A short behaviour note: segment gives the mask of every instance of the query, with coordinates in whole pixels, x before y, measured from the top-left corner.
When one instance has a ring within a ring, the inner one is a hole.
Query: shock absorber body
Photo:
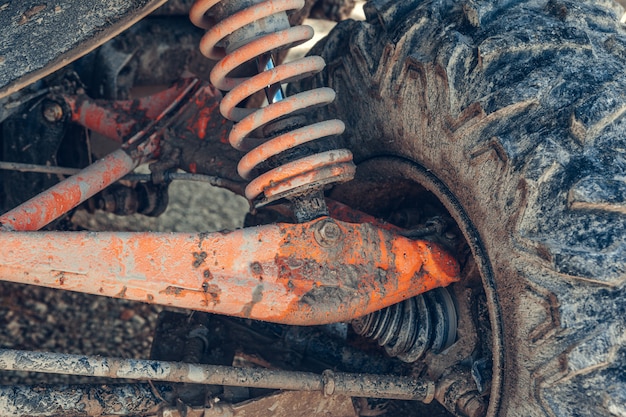
[[[335,92],[329,88],[319,88],[286,97],[282,91],[281,84],[298,80],[321,71],[326,63],[318,56],[305,57],[289,63],[275,66],[271,54],[312,39],[313,29],[308,26],[290,27],[286,11],[301,9],[305,0],[197,0],[189,14],[193,23],[208,30],[200,44],[201,52],[209,58],[219,61],[211,72],[211,82],[219,89],[227,92],[221,103],[220,109],[224,117],[235,122],[229,137],[232,146],[246,153],[238,165],[238,174],[250,181],[244,195],[257,207],[285,198],[292,201],[296,217],[300,222],[328,214],[321,193],[326,185],[353,179],[355,170],[351,152],[346,149],[332,149],[327,138],[343,133],[345,126],[339,119],[307,124],[303,113],[315,107],[326,105],[334,100]],[[265,91],[268,103],[265,107],[253,109],[242,107],[246,100],[258,91]]]

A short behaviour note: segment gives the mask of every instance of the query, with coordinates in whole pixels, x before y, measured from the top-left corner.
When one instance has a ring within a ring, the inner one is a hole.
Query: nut
[[[316,226],[314,234],[316,241],[322,246],[327,247],[334,246],[341,237],[342,233],[340,228],[334,221],[330,220],[326,220],[319,223]]]
[[[43,115],[45,119],[49,122],[53,123],[57,122],[61,120],[63,116],[63,109],[59,104],[55,102],[49,101],[43,105]]]

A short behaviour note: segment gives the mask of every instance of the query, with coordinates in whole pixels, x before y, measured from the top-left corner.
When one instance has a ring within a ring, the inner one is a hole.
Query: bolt
[[[333,222],[328,222],[324,223],[320,230],[320,234],[324,239],[331,240],[335,240],[339,238],[341,233],[341,232],[338,225]]]
[[[61,120],[63,116],[63,109],[58,103],[50,101],[44,104],[43,109],[43,116],[47,121],[52,123],[57,122]]]
[[[471,374],[469,370],[462,367],[456,367],[447,370],[446,374],[437,382],[435,397],[443,406],[451,412],[466,417],[482,417],[486,414],[487,406],[477,390]]]
[[[209,345],[209,330],[204,326],[200,324],[191,329],[187,336],[186,342],[184,346],[183,357],[183,362],[192,363],[200,363],[203,355]]]
[[[333,246],[336,242],[341,236],[341,230],[335,222],[331,220],[327,220],[318,224],[315,230],[314,236],[319,244],[326,247]]]
[[[333,371],[331,370],[325,370],[322,374],[323,391],[325,396],[329,396],[334,394],[335,389],[335,376]]]
[[[485,415],[487,411],[487,406],[484,401],[483,398],[478,395],[476,391],[472,394],[470,394],[466,401],[461,404],[461,400],[457,401],[457,409],[463,414],[469,417],[481,417]]]

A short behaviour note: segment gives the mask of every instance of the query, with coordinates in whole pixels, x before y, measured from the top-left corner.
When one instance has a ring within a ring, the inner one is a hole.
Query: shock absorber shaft
[[[270,54],[312,39],[313,31],[309,26],[290,27],[286,11],[303,8],[305,0],[197,0],[189,14],[193,23],[208,30],[200,44],[201,53],[212,59],[220,60],[211,72],[211,81],[219,89],[227,92],[222,101],[220,109],[224,117],[235,122],[228,141],[237,149],[247,152],[238,165],[239,174],[250,181],[244,194],[257,207],[285,198],[292,201],[296,218],[301,222],[327,214],[322,193],[325,185],[352,180],[355,171],[351,152],[346,149],[333,149],[326,139],[342,133],[346,127],[339,119],[308,124],[302,114],[315,107],[326,105],[334,100],[335,94],[331,88],[318,88],[286,97],[279,85],[310,76],[322,70],[325,64],[321,57],[312,56],[276,66]],[[268,106],[260,108],[245,108],[244,104],[249,97],[264,89],[268,99]]]
[[[322,190],[311,190],[311,192],[297,196],[295,195],[290,198],[294,215],[297,221],[301,223],[312,220],[318,217],[328,215],[328,211],[323,194]],[[282,88],[281,83],[270,85],[265,88],[265,94],[269,105],[286,99]],[[259,58],[259,72],[268,71],[275,68],[273,57],[267,53],[266,56]]]
[[[283,100],[285,97],[281,84],[274,84],[266,87],[265,90],[266,97],[269,105]],[[275,68],[273,57],[271,55],[267,55],[267,56],[260,58],[258,64],[259,72],[267,71],[271,70]]]

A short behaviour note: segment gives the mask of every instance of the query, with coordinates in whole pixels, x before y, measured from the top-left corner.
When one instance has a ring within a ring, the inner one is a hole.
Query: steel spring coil
[[[325,184],[348,181],[354,177],[355,168],[352,162],[352,153],[346,149],[335,149],[311,154],[312,151],[292,152],[301,145],[343,133],[345,126],[340,120],[329,120],[303,126],[298,120],[298,115],[310,109],[332,103],[336,93],[330,88],[318,88],[286,97],[268,96],[269,105],[252,109],[240,107],[249,97],[267,88],[311,76],[321,71],[326,64],[320,56],[307,57],[274,67],[272,60],[267,58],[271,53],[305,42],[313,37],[313,29],[308,26],[290,27],[286,12],[302,8],[305,0],[197,0],[191,9],[190,18],[194,24],[207,30],[200,44],[200,51],[210,59],[219,60],[210,74],[211,82],[219,89],[227,92],[220,105],[222,116],[236,123],[230,132],[229,141],[234,148],[247,152],[238,164],[238,175],[250,181],[245,190],[245,196],[258,206],[283,198],[305,194],[313,190],[321,190]],[[232,76],[255,60],[262,62],[256,74],[241,76]],[[255,133],[270,128],[269,139]],[[292,155],[277,160],[276,155],[288,155]],[[273,159],[273,164],[268,167],[266,161]]]

